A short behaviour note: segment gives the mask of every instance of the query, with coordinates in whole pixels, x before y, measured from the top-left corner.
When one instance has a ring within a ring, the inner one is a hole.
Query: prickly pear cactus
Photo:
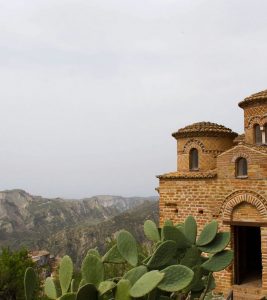
[[[33,268],[32,267],[28,267],[30,268],[27,268],[24,277],[24,283],[25,299],[28,300],[33,300],[34,298],[35,291],[37,288],[37,280],[38,282],[37,276]]]
[[[63,295],[67,293],[69,289],[72,280],[73,270],[73,264],[71,258],[68,256],[64,256],[61,261],[60,263],[59,272],[59,280],[61,288],[62,294]]]
[[[145,236],[150,240],[151,249],[146,257],[140,255],[138,245],[132,234],[125,230],[121,230],[117,235],[116,244],[102,257],[97,249],[90,249],[83,261],[81,269],[82,279],[79,283],[72,278],[73,268],[71,259],[67,256],[63,257],[59,270],[59,281],[62,292],[59,296],[53,278],[47,278],[45,282],[45,293],[50,299],[65,300],[133,300],[140,297],[144,300],[197,299],[203,300],[215,287],[213,273],[223,270],[232,262],[233,256],[232,250],[225,250],[230,240],[230,233],[224,232],[218,232],[218,221],[212,221],[205,226],[202,231],[198,233],[196,220],[190,215],[184,223],[176,224],[169,220],[165,222],[163,228],[159,229],[154,222],[147,220],[144,225]],[[120,277],[105,275],[106,265],[110,265],[127,266],[127,272]],[[33,300],[31,287],[25,283],[25,290],[26,300]],[[28,271],[25,278],[33,276],[32,271]]]

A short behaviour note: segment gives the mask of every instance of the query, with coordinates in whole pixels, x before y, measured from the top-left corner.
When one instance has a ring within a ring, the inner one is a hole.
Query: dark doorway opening
[[[262,266],[261,243],[261,238],[260,227],[244,226],[234,226],[234,241],[235,263],[235,284],[241,284],[250,282],[262,279]]]

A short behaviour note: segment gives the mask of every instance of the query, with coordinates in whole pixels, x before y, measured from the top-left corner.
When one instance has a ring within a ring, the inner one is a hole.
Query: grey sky
[[[30,0],[0,0],[0,107],[1,111],[0,142],[0,189],[22,188],[32,193],[45,196],[82,197],[96,194],[153,195],[158,182],[154,175],[176,170],[176,146],[171,134],[180,127],[198,121],[212,121],[223,124],[242,133],[242,111],[236,104],[250,94],[267,88],[267,0],[196,1],[184,0]]]

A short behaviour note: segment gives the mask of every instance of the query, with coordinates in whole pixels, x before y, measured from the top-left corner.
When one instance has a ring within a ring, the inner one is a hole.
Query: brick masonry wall
[[[265,104],[254,104],[244,109],[244,119],[245,137],[246,143],[253,144],[254,142],[254,133],[253,128],[255,124],[259,124],[260,126],[264,126],[267,122],[267,116],[266,118],[267,110],[267,105]]]
[[[160,196],[160,224],[162,225],[165,219],[170,219],[177,223],[183,222],[188,215],[193,215],[196,219],[200,229],[208,222],[213,219],[218,219],[220,226],[220,230],[231,231],[231,226],[223,224],[224,220],[236,221],[267,222],[267,181],[267,153],[261,152],[245,145],[238,145],[221,154],[217,158],[217,177],[212,179],[202,178],[204,179],[161,179],[159,188]],[[217,290],[227,293],[233,284],[234,276],[233,271],[235,267],[231,266],[221,273],[217,276]],[[263,279],[262,290],[267,293],[267,228],[261,227],[262,243]],[[236,159],[241,156],[248,160],[248,178],[239,179],[235,177],[235,165]],[[233,248],[234,246],[232,241],[229,248]]]
[[[251,193],[261,198],[267,198],[267,180],[262,181],[255,185],[255,180],[222,179],[218,179],[194,180],[168,180],[160,179],[160,224],[162,225],[165,219],[170,219],[177,223],[183,222],[188,215],[192,215],[196,218],[200,231],[205,224],[213,219],[218,219],[220,230],[231,231],[231,226],[223,224],[223,205],[232,194],[238,194]],[[237,221],[252,221],[259,222],[267,220],[267,214],[265,219],[252,204],[244,203],[239,204],[233,209],[232,220]],[[227,293],[233,283],[233,266],[230,266],[226,271],[220,272],[217,278],[217,290]],[[265,243],[267,236],[262,237],[263,276],[263,282],[262,289],[267,293],[267,243]],[[266,229],[262,227],[262,232],[266,233]],[[234,245],[231,243],[230,248]]]
[[[199,171],[203,171],[215,169],[216,165],[216,159],[217,155],[232,147],[233,146],[233,142],[232,138],[226,137],[199,137],[195,138],[182,138],[178,140],[177,145],[177,171],[188,171],[189,167],[189,153],[192,148],[198,149],[199,155]]]

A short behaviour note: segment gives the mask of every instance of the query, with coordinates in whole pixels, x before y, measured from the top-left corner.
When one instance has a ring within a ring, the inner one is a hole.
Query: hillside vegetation
[[[98,246],[100,250],[105,248],[105,240],[121,228],[126,228],[134,234],[138,240],[142,240],[142,225],[144,221],[149,218],[158,221],[158,203],[156,197],[152,197],[144,198],[140,197],[98,196],[77,200],[68,200],[59,198],[49,199],[38,196],[34,196],[22,190],[12,190],[0,192],[0,246],[8,246],[14,249],[24,246],[30,249],[46,249],[55,254],[67,253],[73,257],[78,257],[83,254],[90,247]]]

